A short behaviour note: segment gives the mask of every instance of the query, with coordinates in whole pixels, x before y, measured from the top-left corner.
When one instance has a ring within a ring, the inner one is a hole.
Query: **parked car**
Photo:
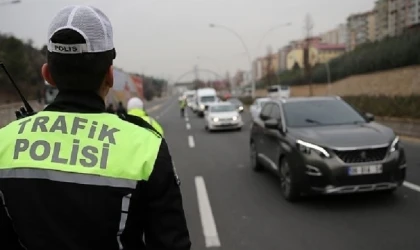
[[[385,191],[391,193],[403,184],[406,174],[406,160],[404,150],[393,130],[374,121],[373,115],[360,113],[339,97],[305,97],[274,100],[267,102],[261,112],[259,118],[253,122],[250,136],[251,162],[252,168],[256,171],[268,169],[280,177],[282,195],[289,201],[294,201],[303,194],[317,193],[324,194],[337,194],[376,191]]]
[[[235,106],[229,102],[222,102],[209,105],[208,109],[205,113],[205,129],[209,131],[217,130],[221,130],[232,129],[241,130],[243,126],[242,118]]]
[[[243,104],[239,99],[235,98],[229,98],[227,101],[231,103],[237,108],[238,112],[242,113],[244,110],[244,106]]]
[[[270,100],[270,98],[259,98],[255,99],[254,103],[250,106],[250,110],[251,116],[253,120],[257,118],[258,117],[261,110],[261,109],[266,102]]]

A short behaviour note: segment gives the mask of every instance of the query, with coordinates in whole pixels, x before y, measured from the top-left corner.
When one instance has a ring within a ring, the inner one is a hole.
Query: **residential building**
[[[233,77],[232,82],[233,87],[240,87],[245,85],[245,80],[244,82],[245,75],[244,77],[245,73],[245,72],[240,70],[239,69]]]
[[[269,69],[268,68],[268,63],[270,62],[271,68],[270,70],[276,74],[279,70],[279,55],[280,54],[276,53],[269,56],[261,57],[254,61],[254,71],[256,78],[256,80],[259,80],[266,76]]]
[[[317,64],[322,64],[327,62],[345,53],[346,49],[346,44],[330,44],[322,42],[322,37],[315,37],[310,39],[309,60],[310,65],[314,66]],[[300,69],[304,67],[303,60],[303,46],[299,46],[289,52],[287,58],[287,70],[293,69],[297,63]],[[299,44],[303,45],[303,41]]]
[[[397,36],[403,33],[406,29],[420,24],[420,0],[379,0],[375,2],[375,6],[374,13],[375,11],[376,32],[376,40],[380,40],[388,36],[390,37]]]
[[[291,45],[287,45],[278,50],[278,59],[279,59],[278,63],[279,71],[282,71],[287,70],[287,56],[290,51],[291,51],[292,47]]]
[[[349,51],[362,44],[370,41],[374,41],[376,36],[375,27],[375,13],[376,12],[372,11],[362,13],[350,15],[347,19],[347,27],[348,31],[347,38],[347,50]]]
[[[322,38],[322,42],[329,44],[344,44],[346,43],[347,35],[347,28],[345,24],[341,24],[336,27],[336,28],[322,34],[319,36]]]
[[[388,4],[389,0],[377,0],[375,3],[374,11],[375,19],[375,27],[376,25],[375,32],[375,40],[381,40],[389,35],[388,22],[389,24],[388,17],[389,10]]]

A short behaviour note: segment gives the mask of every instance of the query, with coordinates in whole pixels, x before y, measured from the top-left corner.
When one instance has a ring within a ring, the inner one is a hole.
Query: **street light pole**
[[[222,25],[210,24],[209,27],[212,28],[220,28],[225,30],[231,33],[239,39],[244,48],[247,55],[250,67],[251,75],[252,94],[253,99],[255,96],[255,79],[253,69],[252,58],[249,50],[246,44],[243,39],[237,32],[230,28]]]
[[[10,1],[0,2],[1,7],[2,5],[17,4],[21,3],[21,0],[14,0]]]
[[[262,44],[262,43],[269,34],[274,31],[281,28],[287,27],[292,25],[292,23],[290,22],[282,24],[272,27],[271,29],[270,29],[265,33],[264,34],[260,40],[258,44],[257,49],[256,51],[258,52]]]
[[[328,94],[331,95],[331,80],[330,69],[328,61],[325,64],[326,69],[327,73],[328,89]]]

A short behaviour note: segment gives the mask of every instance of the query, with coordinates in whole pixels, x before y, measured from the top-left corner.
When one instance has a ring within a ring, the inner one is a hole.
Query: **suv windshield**
[[[236,111],[236,108],[232,105],[215,105],[217,106],[212,106],[210,107],[210,111],[211,113],[220,112],[229,112]]]
[[[200,101],[204,103],[209,102],[214,102],[216,100],[215,97],[216,96],[204,96],[200,98]]]
[[[344,101],[340,100],[307,100],[309,101],[290,102],[283,105],[286,122],[289,127],[303,127],[316,126],[337,125],[361,123],[366,123],[365,119],[360,114]]]

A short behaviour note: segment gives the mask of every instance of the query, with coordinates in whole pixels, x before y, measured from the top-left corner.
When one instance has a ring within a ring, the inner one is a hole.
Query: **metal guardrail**
[[[15,120],[16,120],[15,111],[21,108],[24,105],[21,103],[14,103],[10,104],[0,105],[0,128],[5,126],[11,122]],[[36,111],[40,110],[42,108],[42,104],[40,104],[36,101],[29,101],[30,104],[34,109]]]

